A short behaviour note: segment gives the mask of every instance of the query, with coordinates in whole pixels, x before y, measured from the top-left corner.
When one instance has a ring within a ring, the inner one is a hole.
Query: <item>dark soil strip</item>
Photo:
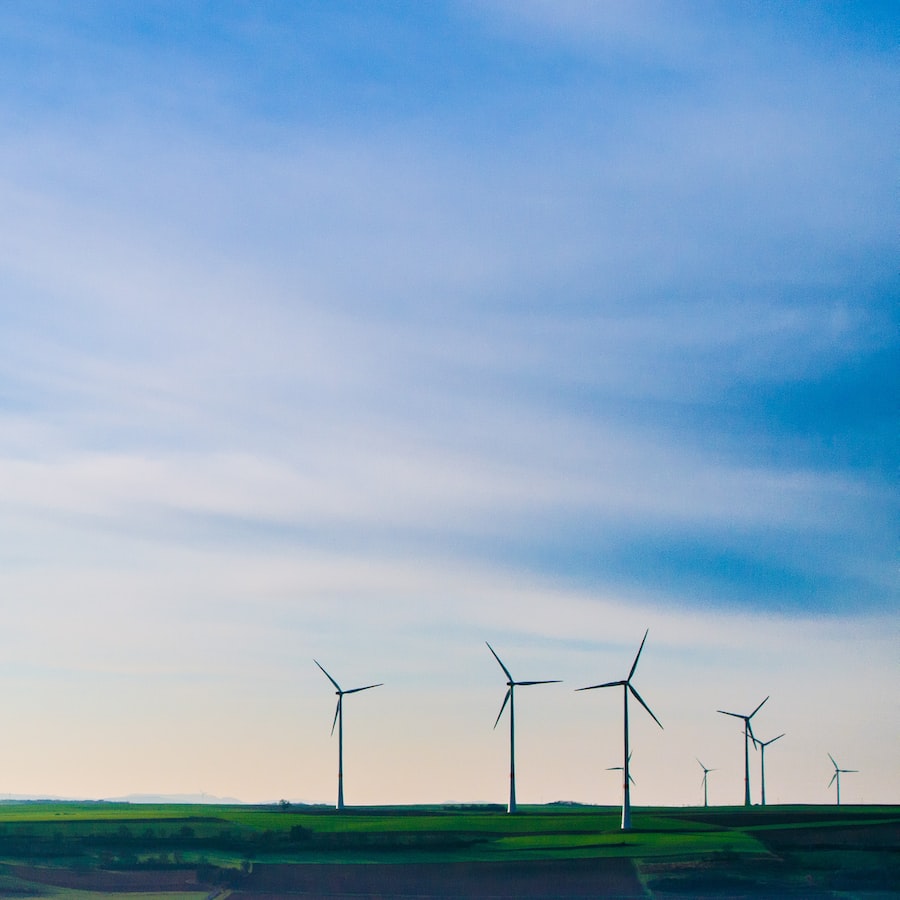
[[[287,896],[366,899],[384,898],[504,898],[559,900],[563,898],[618,898],[622,900],[644,900],[647,896],[629,859],[545,861],[481,863],[385,864],[348,865],[332,864],[302,865],[256,865],[232,896],[237,900],[243,897],[272,897]]]
[[[82,871],[66,868],[12,865],[6,871],[23,881],[57,887],[99,892],[178,892],[203,890],[204,886],[198,885],[195,870],[146,870],[116,871],[91,869]]]

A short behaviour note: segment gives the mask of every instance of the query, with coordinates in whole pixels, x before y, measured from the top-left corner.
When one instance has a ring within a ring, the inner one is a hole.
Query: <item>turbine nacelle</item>
[[[828,755],[834,767],[836,772],[857,772],[860,770],[841,769],[833,758],[830,753]]]
[[[497,717],[494,724],[495,729],[507,705],[512,698],[514,687],[530,686],[553,683],[561,683],[561,680],[556,679],[548,680],[538,680],[516,681],[491,645],[486,641],[486,645],[493,655],[507,677],[507,691]]]
[[[343,690],[333,677],[330,675],[318,661],[314,659],[315,663],[331,682],[335,688],[335,693],[338,697],[331,731],[332,737],[341,712],[343,696],[359,692],[383,685],[383,683],[374,684],[351,689]]]
[[[834,767],[834,773],[828,785],[829,788],[837,779],[839,782],[839,775],[843,773],[858,773],[859,770],[846,769],[840,768],[830,753],[827,753]]]
[[[627,691],[629,691],[653,719],[661,729],[663,727],[661,723],[634,687],[631,682],[638,664],[639,659],[650,629],[647,629],[643,638],[628,675],[627,679],[614,681],[598,684],[576,689],[578,691],[582,691],[621,686]]]
[[[751,720],[768,700],[770,696],[768,696],[748,715],[721,710],[717,710],[719,713],[738,718],[744,720],[746,732],[756,743],[756,740],[753,734]]]
[[[628,779],[631,784],[636,784],[635,780],[630,773],[630,768],[631,758],[633,754],[629,752],[628,760],[629,768]],[[623,766],[615,766],[611,767],[607,767],[607,771],[624,771],[625,767]]]
[[[764,749],[768,746],[786,735],[783,733],[767,741],[763,741],[755,738],[753,738],[755,744],[760,748]]]

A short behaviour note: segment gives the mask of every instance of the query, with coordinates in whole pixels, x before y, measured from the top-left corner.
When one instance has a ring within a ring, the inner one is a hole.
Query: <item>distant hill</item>
[[[0,794],[0,803],[11,803],[41,801],[116,803],[153,804],[204,804],[237,805],[245,802],[233,797],[220,797],[202,793],[200,794],[131,794],[126,796],[101,798],[68,797],[50,794]]]
[[[222,804],[228,805],[243,804],[244,801],[230,797],[221,797],[203,793],[199,794],[131,794],[119,797],[103,798],[108,802],[147,804]]]

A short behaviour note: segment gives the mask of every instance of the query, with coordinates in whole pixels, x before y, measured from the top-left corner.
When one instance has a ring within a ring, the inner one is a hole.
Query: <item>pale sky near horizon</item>
[[[771,694],[754,722],[760,739],[788,733],[766,753],[769,802],[830,802],[831,761],[860,772],[841,779],[844,802],[900,802],[898,605],[897,4],[852,2],[734,3],[545,0],[432,2],[5,2],[0,11],[0,793],[103,798],[135,793],[201,793],[258,801],[335,799],[334,694],[313,657],[347,688],[382,681],[384,687],[347,698],[345,795],[348,804],[506,800],[506,723],[491,731],[506,688],[486,639],[518,679],[565,679],[517,694],[519,802],[619,802],[621,695],[572,689],[625,676],[646,627],[651,629],[634,683],[666,728],[632,707],[634,804],[700,802],[700,758],[710,768],[710,802],[740,803],[744,794],[741,725],[715,710],[749,711]]]

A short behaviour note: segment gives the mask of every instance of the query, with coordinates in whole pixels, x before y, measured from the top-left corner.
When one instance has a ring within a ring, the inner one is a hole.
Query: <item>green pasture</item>
[[[237,866],[247,861],[320,862],[503,860],[517,858],[554,859],[614,856],[641,858],[720,853],[766,856],[766,835],[790,828],[858,828],[900,823],[900,810],[894,807],[744,807],[635,809],[633,831],[619,830],[619,809],[607,807],[523,807],[515,817],[494,809],[433,807],[348,809],[340,813],[326,808],[35,802],[0,804],[0,862],[55,861],[64,864],[117,866],[195,864]]]
[[[517,858],[556,859],[613,856],[640,858],[716,853],[767,855],[765,837],[785,829],[867,827],[900,822],[900,812],[892,807],[792,807],[635,810],[633,831],[620,831],[618,809],[591,807],[524,807],[515,817],[495,810],[423,809],[350,809],[341,813],[323,809],[233,806],[190,806],[90,803],[0,803],[0,862],[54,861],[64,864],[120,866],[194,864],[236,866],[246,861],[310,862],[431,861],[496,860]]]
[[[846,887],[900,885],[900,806],[796,806],[633,809],[633,830],[621,832],[617,807],[525,806],[513,817],[495,807],[352,808],[342,812],[316,807],[177,805],[25,802],[0,804],[0,896],[38,896],[52,900],[85,900],[98,894],[54,885],[47,873],[85,873],[191,872],[202,891],[130,894],[104,889],[104,898],[191,900],[207,895],[208,887],[236,884],[259,864],[518,862],[630,859],[651,898],[658,892],[703,896],[702,890],[719,888],[738,893],[751,884],[762,890],[802,889],[811,884],[822,887],[826,896],[859,896]]]

